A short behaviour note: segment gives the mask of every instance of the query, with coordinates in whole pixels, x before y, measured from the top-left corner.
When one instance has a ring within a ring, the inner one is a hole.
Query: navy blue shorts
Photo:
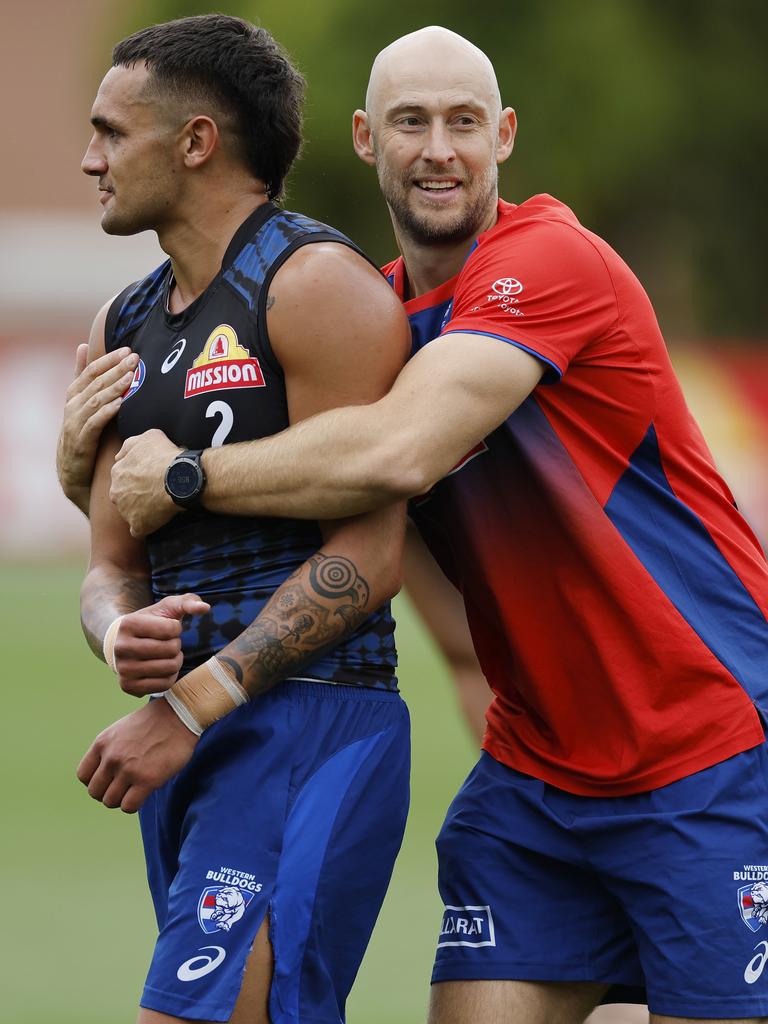
[[[589,981],[634,989],[644,987],[652,1013],[698,1018],[748,1018],[768,1014],[768,754],[763,744],[663,788],[625,797],[595,798],[573,795],[501,765],[485,752],[454,800],[437,841],[440,891],[445,907],[432,980],[509,979],[536,981]]]
[[[150,886],[159,926],[159,935],[141,1001],[143,1007],[194,1020],[229,1021],[240,990],[244,967],[256,933],[267,915],[275,965],[269,1005],[272,1024],[315,1024],[343,1021],[345,1004],[385,894],[403,834],[408,804],[409,728],[407,707],[397,693],[308,682],[286,682],[262,697],[238,708],[204,733],[187,768],[149,799],[140,813]]]

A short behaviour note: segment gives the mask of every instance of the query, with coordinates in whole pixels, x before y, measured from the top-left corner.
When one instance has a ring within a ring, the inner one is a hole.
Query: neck
[[[495,224],[498,216],[496,203],[486,218],[474,233],[460,241],[442,244],[417,241],[399,229],[398,225],[393,221],[396,239],[404,261],[410,298],[416,298],[440,286],[460,272],[474,243],[479,236]]]
[[[175,221],[157,230],[160,247],[170,256],[174,280],[174,285],[169,298],[170,310],[174,313],[180,312],[195,300],[208,286],[219,271],[226,250],[238,228],[253,211],[267,201],[267,196],[251,187],[238,191],[223,191],[212,196],[209,191],[203,202],[190,204],[191,213],[180,217]]]

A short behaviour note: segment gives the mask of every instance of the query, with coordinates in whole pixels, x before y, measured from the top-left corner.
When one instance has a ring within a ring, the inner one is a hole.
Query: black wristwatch
[[[202,508],[201,498],[206,484],[206,477],[201,464],[202,450],[187,450],[178,455],[167,468],[165,476],[165,489],[175,504],[185,509],[194,510]]]

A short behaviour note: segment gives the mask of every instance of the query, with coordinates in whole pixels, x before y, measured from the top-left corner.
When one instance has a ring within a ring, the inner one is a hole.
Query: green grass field
[[[4,567],[0,571],[0,619],[2,626],[4,733],[0,751],[0,794],[3,811],[3,934],[0,979],[3,1021],[21,1024],[132,1024],[156,930],[145,880],[137,820],[92,802],[73,775],[80,757],[100,729],[136,705],[117,690],[113,676],[90,654],[79,631],[78,600],[79,568]],[[445,669],[404,599],[398,599],[401,686],[411,709],[413,728],[412,806],[405,841],[379,922],[348,1006],[349,1024],[418,1024],[424,1020],[429,974],[440,915],[433,841],[449,801],[474,760],[473,747],[459,719]]]

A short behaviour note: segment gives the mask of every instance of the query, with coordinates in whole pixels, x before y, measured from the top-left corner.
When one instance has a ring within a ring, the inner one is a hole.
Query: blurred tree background
[[[701,338],[758,337],[766,332],[768,293],[763,280],[763,240],[768,232],[768,208],[764,196],[768,143],[766,124],[768,5],[764,0],[488,0],[479,6],[460,0],[395,1],[382,8],[354,0],[261,0],[234,0],[218,8],[267,26],[295,59],[309,81],[304,155],[291,179],[287,204],[344,229],[380,262],[392,257],[393,244],[387,214],[376,194],[371,172],[354,158],[350,142],[351,111],[361,105],[373,56],[397,36],[428,24],[442,24],[464,35],[487,52],[497,69],[503,100],[516,108],[520,123],[516,152],[502,172],[502,195],[516,202],[538,192],[550,192],[573,207],[583,223],[609,240],[626,257],[648,288],[668,336]],[[205,0],[142,0],[130,6],[106,43],[152,22],[211,11]]]

